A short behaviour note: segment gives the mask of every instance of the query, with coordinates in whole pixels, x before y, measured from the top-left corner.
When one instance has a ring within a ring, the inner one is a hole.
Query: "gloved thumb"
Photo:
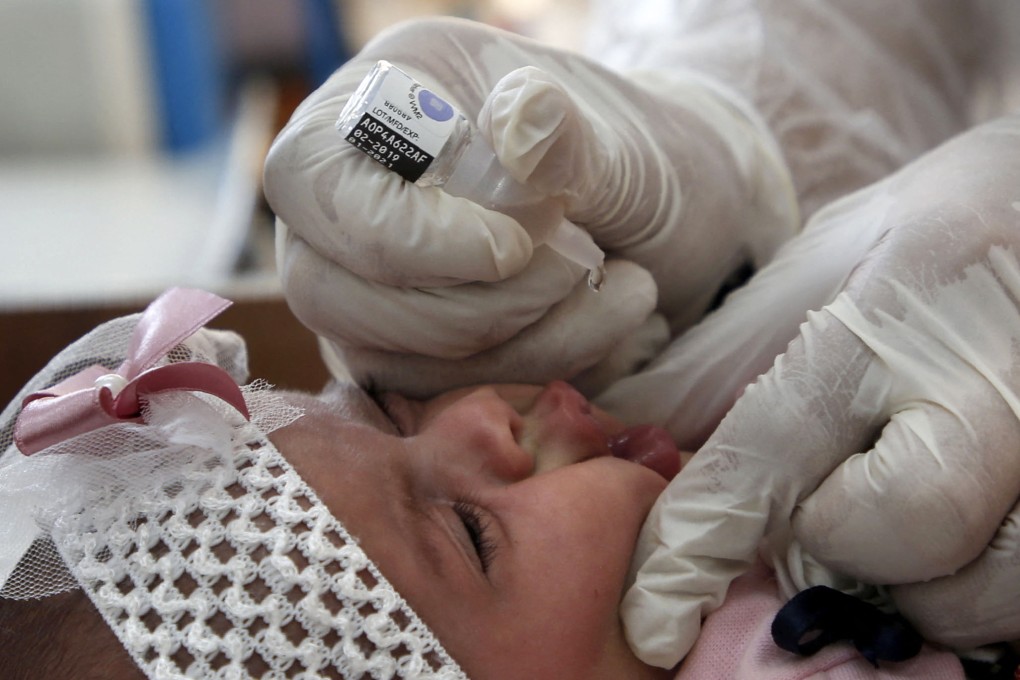
[[[577,171],[581,168],[597,176],[598,172],[592,172],[605,156],[600,150],[592,123],[575,100],[546,72],[536,67],[526,66],[510,72],[496,84],[479,113],[478,128],[487,136],[504,168],[519,182],[529,185],[545,195],[555,195],[572,188],[581,176]]]

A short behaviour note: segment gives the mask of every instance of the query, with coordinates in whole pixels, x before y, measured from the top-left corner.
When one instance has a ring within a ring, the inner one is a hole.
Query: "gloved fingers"
[[[635,582],[623,598],[622,611],[628,641],[642,660],[658,667],[672,667],[687,653],[697,636],[700,620],[722,602],[729,583],[753,563],[761,540],[774,525],[787,521],[796,506],[842,461],[867,447],[875,431],[874,401],[883,399],[881,391],[875,393],[874,354],[825,310],[809,314],[799,336],[768,372],[746,390],[712,436],[658,499],[644,526],[634,557]]]
[[[418,354],[454,360],[462,359],[504,342],[538,320],[554,305],[571,294],[585,276],[583,270],[546,248],[538,249],[525,271],[499,284],[473,283],[437,288],[391,287],[363,278],[325,257],[283,224],[286,231],[278,246],[283,287],[295,315],[312,330],[345,346],[357,346],[385,352]],[[587,295],[598,296],[583,284]]]
[[[800,506],[793,525],[802,546],[827,567],[872,583],[895,584],[932,579],[952,573],[979,555],[1015,501],[1020,484],[1020,419],[1015,387],[1017,339],[1020,335],[1017,299],[1020,266],[1014,253],[995,240],[1009,237],[1008,227],[997,234],[994,229],[1017,223],[1014,217],[998,222],[1003,206],[993,201],[977,210],[971,205],[940,205],[934,214],[917,210],[859,270],[844,293],[826,308],[872,351],[887,375],[885,405],[877,409],[883,424],[868,452],[847,462]],[[979,187],[983,192],[996,184],[987,181]]]
[[[265,192],[274,210],[320,253],[358,275],[387,285],[435,287],[470,281],[499,282],[525,269],[534,245],[518,222],[439,191],[409,186],[340,139],[332,124],[374,61],[385,58],[430,87],[474,121],[497,81],[512,74],[491,101],[505,101],[515,111],[513,90],[521,94],[519,113],[500,124],[507,136],[497,142],[503,162],[534,185],[562,197],[566,217],[591,233],[599,246],[650,270],[660,290],[660,309],[676,329],[704,312],[706,296],[749,256],[760,263],[791,233],[796,220],[791,191],[775,189],[765,178],[788,175],[764,127],[752,124],[738,105],[699,78],[680,78],[648,86],[585,58],[471,22],[434,20],[403,24],[381,34],[302,105],[274,144],[266,163]]]
[[[859,262],[882,234],[886,200],[880,192],[864,193],[820,212],[802,233],[783,247],[774,259],[742,286],[727,295],[723,304],[681,335],[645,369],[615,383],[596,399],[599,405],[628,423],[653,422],[666,427],[682,449],[696,450],[702,446],[747,385],[770,368],[774,360],[797,335],[808,311],[821,309],[835,297]]]
[[[849,459],[830,475],[797,509],[792,519],[796,537],[807,552],[830,569],[868,583],[897,584],[925,581],[952,574],[982,553],[1016,499],[1020,476],[1016,452],[1020,450],[1020,430],[1006,402],[989,390],[974,392],[965,383],[954,386],[961,393],[955,404],[924,401],[896,409],[869,451]]]
[[[952,575],[921,582],[899,585],[888,589],[900,611],[926,639],[960,649],[966,649],[1002,641],[1020,639],[1020,557],[1020,502],[1006,518],[984,552],[975,560]]]
[[[394,286],[438,286],[470,281],[500,281],[524,269],[532,254],[532,242],[526,231],[514,219],[461,198],[451,196],[437,188],[424,188],[407,182],[346,142],[334,126],[341,110],[367,69],[353,65],[345,66],[297,110],[268,153],[264,173],[265,194],[275,213],[294,229],[322,255],[367,279]]]
[[[386,351],[364,346],[344,346],[334,341],[330,342],[329,354],[346,366],[356,381],[377,389],[396,391],[415,398],[426,398],[446,390],[482,383],[522,383],[545,384],[552,380],[572,377],[609,356],[653,315],[656,297],[654,281],[645,270],[627,261],[613,260],[607,262],[607,276],[614,284],[595,294],[583,282],[578,282],[568,295],[535,321],[504,342],[456,359]]]
[[[499,281],[524,269],[531,255],[531,239],[515,220],[438,191],[409,185],[342,140],[333,126],[342,108],[376,59],[388,59],[448,100],[472,120],[499,79],[524,66],[535,65],[562,81],[569,79],[583,96],[615,97],[614,104],[631,104],[625,96],[613,93],[614,87],[636,89],[588,60],[475,23],[446,20],[407,22],[379,35],[300,106],[270,150],[265,173],[266,195],[277,214],[323,255],[362,276],[389,285],[437,286],[466,281]],[[591,168],[584,166],[580,178],[589,177]],[[527,124],[539,124],[534,115]],[[616,193],[627,193],[625,184]]]

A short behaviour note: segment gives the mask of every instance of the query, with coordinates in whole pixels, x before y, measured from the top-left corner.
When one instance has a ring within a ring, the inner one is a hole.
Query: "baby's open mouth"
[[[640,464],[658,473],[667,480],[671,480],[679,471],[681,466],[680,454],[669,433],[662,428],[652,425],[639,425],[625,430],[609,438],[608,443],[612,456]]]

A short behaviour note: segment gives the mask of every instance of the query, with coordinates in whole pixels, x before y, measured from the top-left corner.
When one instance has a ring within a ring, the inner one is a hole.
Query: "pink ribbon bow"
[[[249,415],[242,393],[233,378],[219,366],[202,362],[183,362],[153,367],[169,351],[227,308],[232,303],[211,293],[194,289],[172,288],[152,302],[142,315],[133,333],[127,357],[114,373],[97,364],[87,368],[49,389],[34,393],[25,398],[14,431],[15,442],[21,452],[29,456],[60,442],[114,423],[141,421],[142,403],[147,395],[169,391],[200,391],[216,396],[231,405],[247,419]]]

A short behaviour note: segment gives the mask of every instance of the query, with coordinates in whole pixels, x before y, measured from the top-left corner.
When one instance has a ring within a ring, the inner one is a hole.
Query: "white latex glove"
[[[643,661],[670,668],[688,652],[698,633],[701,619],[722,601],[729,583],[751,564],[764,538],[787,594],[818,583],[844,587],[849,580],[885,585],[900,610],[930,640],[963,647],[1020,637],[1020,548],[1016,505],[1020,484],[1020,115],[989,123],[951,141],[882,182],[821,210],[776,261],[810,260],[832,266],[822,289],[841,291],[820,311],[811,313],[787,352],[741,397],[706,444],[669,486],[649,515],[635,560],[636,581],[621,605],[629,641]],[[808,264],[799,271],[825,271]]]
[[[970,102],[968,91],[985,64],[975,47],[977,36],[988,49],[987,25],[980,4],[947,0],[904,0],[891,4],[882,0],[689,0],[665,3],[624,0],[594,0],[595,28],[589,50],[610,65],[626,69],[696,68],[730,84],[753,102],[776,136],[793,175],[803,215],[809,216],[819,207],[881,179],[915,157],[964,129]],[[795,248],[780,250],[775,261],[726,299],[726,304],[673,342],[646,370],[615,383],[597,399],[602,406],[630,423],[653,421],[668,427],[683,450],[700,448],[746,385],[767,370],[795,335],[807,309],[819,309],[837,294],[847,271],[859,260],[861,247],[870,245],[868,231],[850,224],[847,231],[860,230],[860,241],[841,250],[826,247],[826,234],[799,237]],[[830,210],[827,222],[838,219]]]
[[[489,380],[522,380],[518,367],[532,367],[526,379],[543,380],[574,375],[618,349],[631,330],[647,322],[657,287],[659,309],[676,329],[689,325],[704,312],[723,280],[742,263],[762,264],[798,225],[795,197],[780,154],[764,127],[740,97],[704,77],[682,71],[625,79],[587,59],[482,25],[452,20],[430,20],[405,24],[380,35],[301,106],[274,143],[266,164],[265,189],[281,228],[278,250],[286,295],[298,318],[330,342],[358,379],[419,396],[476,380],[476,370],[458,371],[474,362]],[[615,271],[598,296],[584,290],[584,272],[541,247],[534,251],[526,231],[512,219],[433,189],[410,185],[349,145],[333,128],[338,113],[371,66],[384,57],[441,94],[477,123],[512,176],[561,201],[567,218],[587,229],[608,255],[628,259],[651,273],[652,280],[633,267]],[[493,350],[503,358],[485,368],[479,357]],[[528,340],[535,335],[560,339],[554,347]]]
[[[1001,26],[1009,26],[994,11],[1005,3],[984,3],[961,0],[855,0],[851,2],[840,0],[591,0],[592,28],[586,51],[610,67],[629,72],[694,69],[734,88],[755,106],[777,140],[792,174],[803,217],[851,191],[868,186],[970,125],[971,93],[978,75],[990,75],[993,38]]]

